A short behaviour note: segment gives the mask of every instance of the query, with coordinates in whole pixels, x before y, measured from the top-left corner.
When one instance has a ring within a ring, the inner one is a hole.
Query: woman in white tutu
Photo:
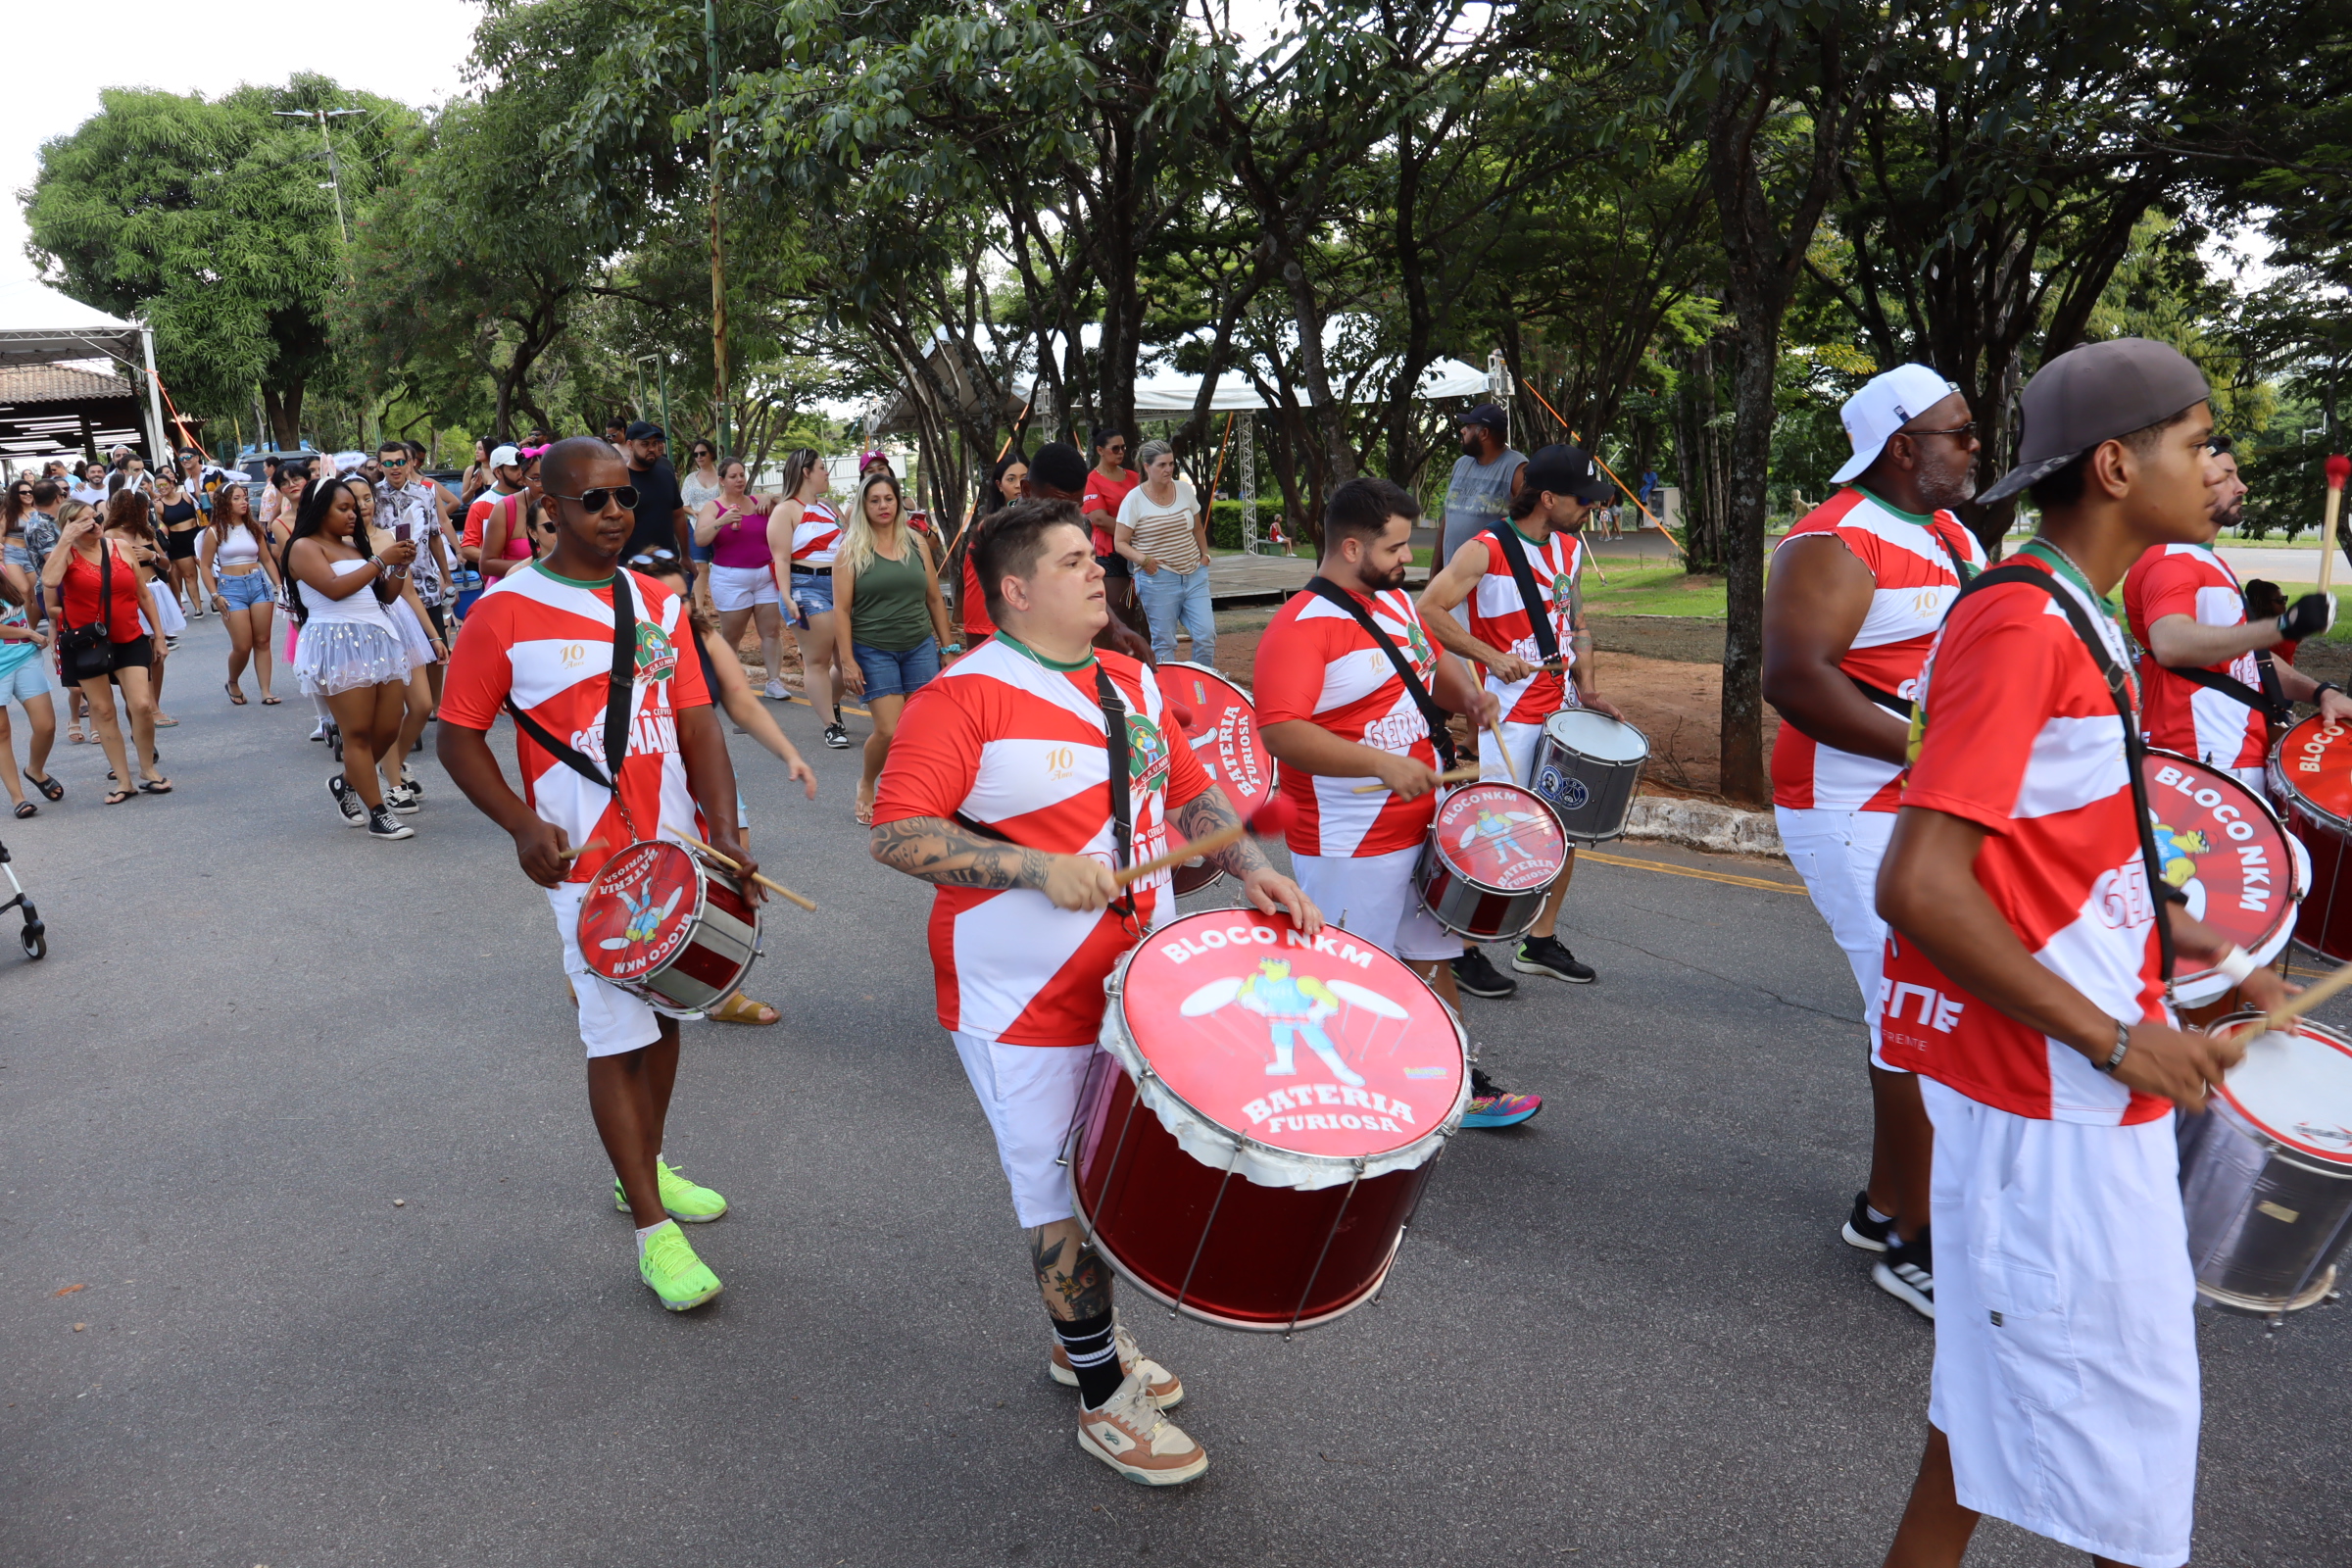
[[[330,796],[349,826],[366,826],[372,838],[405,839],[414,834],[387,807],[377,775],[377,759],[391,754],[400,733],[411,662],[407,644],[385,606],[399,597],[403,580],[391,573],[414,563],[415,544],[394,542],[377,555],[367,554],[362,509],[363,481],[335,477],[313,485],[305,494],[280,564],[300,632],[292,663],[303,692],[324,698],[342,738],[345,770],[326,781]]]
[[[403,718],[393,747],[376,758],[388,807],[397,814],[414,814],[420,809],[420,789],[405,772],[405,762],[413,753],[435,708],[430,671],[447,658],[447,650],[426,612],[416,579],[415,564],[391,568],[399,593],[384,608],[402,637],[410,661]],[[363,481],[357,492],[366,537],[378,557],[396,543],[407,543],[421,551],[426,547],[416,539],[413,520],[406,540],[394,528],[377,524],[377,494]]]

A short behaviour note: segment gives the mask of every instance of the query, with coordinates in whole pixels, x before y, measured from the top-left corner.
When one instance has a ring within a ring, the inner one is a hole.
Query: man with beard
[[[1868,1031],[1875,1130],[1870,1184],[1856,1197],[1841,1235],[1851,1247],[1879,1255],[1873,1281],[1925,1316],[1934,1317],[1928,1172],[1934,1140],[1915,1075],[1886,1065],[1879,1027],[1884,923],[1875,910],[1877,874],[1893,827],[1918,678],[1942,616],[1968,578],[1987,564],[1983,546],[1949,510],[1971,498],[1979,443],[1966,398],[1936,370],[1912,363],[1874,377],[1842,407],[1853,455],[1832,478],[1843,487],[1790,529],[1772,562],[1764,608],[1763,695],[1785,720],[1772,760],[1775,808],[1784,846],[1855,975]]]
[[[1507,416],[1499,406],[1485,403],[1464,415],[1459,431],[1462,454],[1451,470],[1442,520],[1439,562],[1450,562],[1463,544],[1501,521],[1517,489],[1518,475],[1527,459],[1507,444]]]
[[[2131,630],[2141,646],[2142,719],[2148,743],[2232,772],[2256,791],[2263,791],[2269,723],[2287,719],[2292,701],[2314,702],[2338,724],[2352,714],[2352,703],[2334,683],[2322,683],[2273,656],[2274,649],[2325,631],[2334,618],[2333,597],[2308,593],[2282,613],[2248,621],[2244,592],[2230,567],[2208,547],[2221,530],[2239,522],[2245,491],[2228,436],[2211,442],[2212,470],[2221,476],[2207,491],[2208,528],[2204,542],[2171,544],[2141,556],[2124,577],[2124,604]]]

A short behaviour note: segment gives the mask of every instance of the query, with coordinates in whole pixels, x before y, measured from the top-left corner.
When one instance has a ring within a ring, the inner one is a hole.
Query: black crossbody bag
[[[617,786],[622,764],[627,755],[636,670],[636,619],[633,588],[626,570],[617,570],[612,584],[613,642],[603,734],[609,773],[584,755],[550,733],[508,696],[503,705],[518,726],[539,747],[594,784],[612,793],[633,837],[644,837],[630,818]]]
[[[2127,766],[2144,870],[2157,914],[2156,927],[2161,958],[2161,975],[2169,990],[2174,975],[2176,954],[2165,904],[2183,901],[2185,897],[2166,884],[2151,826],[2153,819],[2144,773],[2145,748],[2132,708],[2128,673],[2114,658],[2081,604],[2057,582],[2054,573],[2014,562],[1979,574],[1961,590],[1961,598],[1984,588],[2012,583],[2029,584],[2048,594],[2061,609],[2104,679],[2123,727]]]
[[[1305,585],[1305,590],[1337,606],[1351,616],[1379,650],[1387,656],[1424,719],[1443,771],[1451,771],[1457,762],[1446,712],[1440,708],[1400,650],[1381,631],[1359,600],[1318,574]]]

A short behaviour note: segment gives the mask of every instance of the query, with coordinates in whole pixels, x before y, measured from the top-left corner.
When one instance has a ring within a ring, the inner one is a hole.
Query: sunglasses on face
[[[589,514],[599,514],[605,511],[609,501],[615,501],[623,511],[634,511],[640,495],[634,486],[625,485],[617,487],[601,487],[589,489],[576,496],[553,492],[545,492],[553,498],[577,502]]]
[[[379,460],[381,466],[387,467],[404,467],[408,466],[410,461],[407,457],[387,457]]]

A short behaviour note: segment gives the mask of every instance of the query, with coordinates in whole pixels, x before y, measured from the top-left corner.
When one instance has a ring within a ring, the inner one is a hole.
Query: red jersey
[[[103,546],[112,556],[111,572],[99,563],[85,561],[77,550],[72,552],[62,582],[65,623],[75,626],[89,625],[101,619],[99,593],[103,573],[111,591],[104,612],[108,642],[133,641],[141,637],[138,586],[141,570],[118,544],[102,539]]]
[[[2058,606],[2037,588],[2021,584],[1984,589],[1953,609],[1925,666],[1902,806],[1944,812],[1986,829],[1973,873],[2029,952],[2101,1010],[2125,1021],[2167,1020],[2155,924],[2158,907],[2147,881],[2125,754],[2123,725],[2095,663]],[[2167,1114],[2170,1102],[2131,1090],[2095,1068],[2084,1055],[1965,994],[1899,934],[1888,934],[1881,993],[1882,1050],[1888,1064],[1918,1071],[1984,1104],[2031,1118],[2096,1124],[2138,1123]],[[2116,662],[2127,663],[2129,650],[2102,609],[2061,572],[2058,585],[2087,610]],[[2029,553],[2018,558],[2045,571],[2047,564]]]
[[[605,769],[604,727],[612,665],[613,582],[590,584],[560,578],[534,563],[491,583],[467,616],[449,662],[440,712],[442,721],[488,732],[509,697],[542,728]],[[571,845],[605,842],[571,861],[567,882],[589,882],[607,859],[640,836],[658,839],[663,822],[687,827],[707,838],[688,783],[676,733],[679,713],[712,702],[698,658],[679,658],[675,638],[692,636],[678,598],[652,580],[624,570],[617,575],[634,587],[636,665],[628,745],[619,780],[627,820],[612,795],[545,751],[517,726],[516,745],[524,798],[542,818],[564,829]]]
[[[1926,517],[1901,512],[1850,485],[1808,514],[1781,542],[1825,533],[1835,537],[1871,571],[1874,581],[1871,608],[1838,667],[1851,678],[1907,701],[1914,697],[1918,677],[1938,625],[1961,586],[1955,561],[1981,571],[1988,562],[1982,545],[1951,512]],[[1784,724],[1770,761],[1776,807],[1891,811],[1897,808],[1899,766],[1823,745],[1791,724]]]
[[[1114,551],[1113,524],[1127,497],[1142,481],[1139,471],[1122,469],[1120,478],[1110,478],[1095,467],[1089,471],[1082,495],[1081,511],[1091,526],[1094,554],[1105,557]]]
[[[462,546],[479,549],[482,544],[486,522],[493,509],[501,502],[509,499],[508,493],[485,491],[472,502],[467,509],[461,535]]]
[[[2266,714],[2222,692],[2199,686],[2156,662],[2151,652],[2140,661],[2143,727],[2149,743],[2223,768],[2263,766],[2267,749]],[[2124,607],[2132,635],[2144,649],[2150,645],[2149,629],[2158,619],[2180,613],[2203,625],[2230,627],[2247,623],[2242,589],[2231,568],[2204,546],[2178,543],[2144,553],[2127,572],[2124,583]],[[2259,691],[2261,675],[2253,653],[2206,667]]]
[[[948,668],[909,701],[879,783],[874,821],[961,815],[1019,845],[1111,861],[1114,850],[1104,718],[1096,684],[1097,665],[1110,676],[1125,708],[1134,861],[1148,859],[1166,849],[1166,815],[1211,788],[1189,745],[1170,745],[1158,683],[1137,660],[1105,651],[1076,668],[1052,667],[1001,634]],[[1014,1045],[1076,1046],[1096,1041],[1104,1015],[1103,984],[1121,956],[1174,906],[1166,871],[1133,885],[1134,923],[1112,908],[1093,913],[1058,909],[1040,890],[937,887],[929,930],[941,1026]]]
[[[1260,727],[1295,720],[1308,721],[1342,738],[1436,765],[1436,755],[1427,723],[1392,662],[1352,617],[1317,594],[1298,593],[1286,603],[1257,643],[1251,690]],[[1285,768],[1280,785],[1298,809],[1287,841],[1295,855],[1369,858],[1420,845],[1437,808],[1435,792],[1407,802],[1386,789],[1356,795],[1356,786],[1378,781],[1367,776],[1313,776]],[[1399,590],[1357,598],[1428,687],[1434,680],[1440,657],[1411,599]]]
[[[1570,703],[1566,694],[1567,672],[1574,661],[1571,636],[1571,594],[1587,556],[1581,536],[1553,529],[1542,547],[1519,535],[1563,665],[1560,670],[1541,669],[1520,682],[1505,684],[1489,671],[1485,688],[1499,698],[1502,722],[1538,724]],[[1533,663],[1543,659],[1524,599],[1498,538],[1484,531],[1474,541],[1487,552],[1486,569],[1467,603],[1470,632],[1476,639]]]
[[[812,568],[829,567],[835,560],[842,539],[842,528],[837,513],[826,501],[819,499],[805,503],[802,516],[794,529],[791,557],[792,565]]]

